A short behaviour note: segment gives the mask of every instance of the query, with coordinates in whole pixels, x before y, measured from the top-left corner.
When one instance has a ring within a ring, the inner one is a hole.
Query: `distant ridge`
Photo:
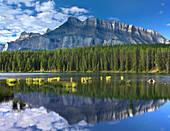
[[[114,21],[103,20],[95,18],[89,18],[84,21],[79,20],[75,17],[69,17],[67,21],[57,28],[53,30],[47,29],[46,33],[42,35],[38,33],[32,33],[22,32],[19,38],[15,41],[6,43],[4,48],[3,46],[3,51],[25,50],[41,50],[45,49],[48,50],[52,50],[60,48],[70,48],[79,47],[99,45],[122,44],[150,44],[157,43],[166,44],[170,44],[170,41],[164,38],[163,36],[152,30],[144,29],[140,27],[137,27],[133,25],[128,25],[120,22]]]

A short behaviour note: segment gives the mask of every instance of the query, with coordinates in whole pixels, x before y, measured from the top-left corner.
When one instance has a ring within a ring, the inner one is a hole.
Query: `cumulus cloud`
[[[17,5],[21,3],[25,4],[25,6],[30,7],[34,6],[35,5],[34,2],[36,0],[7,0],[7,4],[13,4]]]
[[[68,16],[74,16],[80,19],[80,20],[84,20],[88,17],[92,16],[88,15],[89,11],[83,8],[76,7],[76,6],[68,8],[61,7],[57,8],[56,9],[56,4],[55,2],[51,0],[43,2],[39,0],[40,1],[30,0],[0,0],[0,42],[7,42],[12,41],[17,39],[22,31],[40,33],[45,33],[47,28],[53,29],[57,27],[67,20]],[[25,7],[22,6],[24,3]]]
[[[24,10],[23,13],[25,13],[29,15],[31,15],[35,12],[34,11],[30,10]]]
[[[168,23],[167,26],[170,26],[170,23]]]
[[[161,6],[165,6],[165,3],[161,3]]]
[[[115,17],[110,17],[107,19],[111,20],[118,21],[121,20]]]
[[[160,10],[159,13],[159,14],[163,14],[164,11]]]
[[[19,36],[15,37],[10,36],[12,37],[8,36],[10,37],[4,36],[0,36],[0,43],[5,43],[9,41],[15,41],[18,37]],[[0,33],[0,35],[1,35],[1,34]]]
[[[63,13],[68,14],[78,14],[76,15],[83,13],[87,13],[89,12],[85,9],[76,7],[72,7],[70,8],[61,8]]]
[[[79,16],[76,17],[82,21],[86,20],[87,18],[87,16],[83,15]],[[91,17],[90,15],[89,18]]]
[[[41,5],[39,1],[37,1],[36,4],[35,10],[38,12],[44,11],[42,12],[46,11],[50,12],[48,11],[54,11],[54,7],[55,3],[54,1],[43,2]]]

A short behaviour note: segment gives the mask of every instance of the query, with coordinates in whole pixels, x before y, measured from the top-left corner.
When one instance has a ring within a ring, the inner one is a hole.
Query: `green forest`
[[[88,97],[99,98],[108,98],[113,99],[111,98],[124,99],[169,99],[170,97],[170,90],[169,85],[165,85],[158,82],[154,84],[150,84],[145,81],[134,81],[130,84],[120,85],[118,81],[107,82],[105,81],[95,82],[83,84],[77,81],[78,85],[75,89],[76,91],[71,93],[73,94],[71,95],[78,96]],[[7,100],[11,98],[14,94],[19,93],[25,94],[34,93],[43,93],[44,95],[48,94],[69,95],[67,90],[72,90],[71,88],[67,87],[61,87],[50,84],[51,85],[45,84],[40,85],[32,84],[27,84],[23,79],[20,83],[16,83],[16,85],[14,86],[8,86],[7,87],[6,82],[1,82],[0,85],[0,102],[4,100],[4,99]]]
[[[114,72],[121,72],[138,73],[136,72],[143,73],[152,72],[154,69],[158,73],[170,73],[170,45],[160,44],[151,44],[149,45],[145,44],[141,44],[135,45],[131,44],[127,45],[101,46],[101,45],[86,47],[78,47],[70,49],[61,49],[46,51],[47,50],[39,51],[12,51],[0,52],[0,71],[3,72],[46,72],[44,71],[55,72],[101,72],[107,71]]]

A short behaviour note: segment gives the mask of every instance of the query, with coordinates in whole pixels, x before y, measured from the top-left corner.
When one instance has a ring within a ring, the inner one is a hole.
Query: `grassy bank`
[[[133,73],[148,74],[170,74],[170,72],[164,71],[160,71],[152,72],[152,70],[148,71],[137,72],[133,71],[0,71],[0,73],[122,73],[120,74],[124,73],[122,74],[128,73],[132,73],[133,75]]]

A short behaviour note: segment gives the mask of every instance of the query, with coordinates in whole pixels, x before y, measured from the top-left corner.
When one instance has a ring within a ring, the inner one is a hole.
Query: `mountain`
[[[5,45],[4,44],[0,44],[0,51],[2,51],[4,49]]]
[[[77,123],[83,120],[91,124],[98,123],[106,121],[123,119],[128,117],[132,117],[147,112],[155,111],[156,110],[165,103],[166,103],[166,100],[162,99],[154,100],[133,100],[133,106],[131,106],[131,104],[130,100],[122,99],[107,98],[99,99],[87,97],[80,97],[69,95],[64,95],[48,94],[44,95],[43,93],[36,93],[24,94],[18,93],[20,94],[15,94],[15,98],[21,99],[25,101],[24,102],[28,104],[30,108],[38,108],[42,106],[46,108],[49,111],[53,111],[60,114],[63,117],[68,121],[68,123],[72,125]]]
[[[46,33],[42,35],[37,33],[29,33],[23,32],[19,38],[15,41],[6,43],[5,47],[4,47],[3,51],[24,50],[44,50],[42,49],[51,50],[61,48],[67,48],[80,47],[87,46],[100,45],[113,44],[111,45],[118,44],[131,44],[129,43],[138,44],[146,44],[159,43],[170,44],[170,41],[166,39],[155,31],[141,28],[142,27],[137,27],[133,25],[129,25],[115,21],[101,20],[102,19],[93,18],[89,18],[84,21],[82,21],[74,17],[69,17],[67,21],[57,28],[53,30],[48,29]]]

